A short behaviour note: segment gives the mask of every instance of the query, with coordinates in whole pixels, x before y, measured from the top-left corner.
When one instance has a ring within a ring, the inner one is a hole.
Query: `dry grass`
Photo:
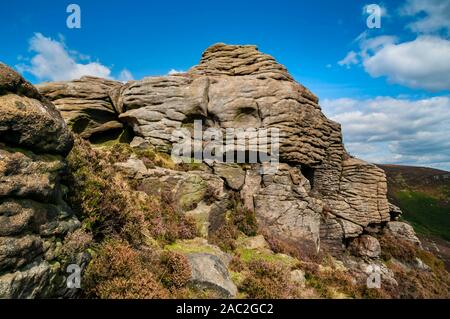
[[[289,273],[289,269],[285,266],[281,264],[273,263],[261,260],[257,260],[249,263],[248,267],[250,274],[244,279],[239,288],[243,292],[251,299],[285,299],[291,297],[291,291]]]
[[[68,200],[69,204],[76,210],[83,221],[85,227],[92,232],[96,241],[116,235],[133,242],[141,242],[143,233],[153,235],[156,239],[171,242],[179,238],[186,239],[195,237],[197,233],[195,221],[176,209],[170,196],[163,196],[159,198],[142,198],[142,194],[137,193],[115,169],[112,164],[116,161],[124,161],[131,155],[129,146],[115,145],[112,151],[95,150],[90,147],[89,143],[78,138],[72,151],[68,156],[69,170],[70,168],[69,182],[71,186]]]
[[[189,263],[186,257],[182,254],[175,252],[169,251],[164,253],[161,259],[162,265],[164,266],[164,270],[161,279],[162,282],[166,287],[171,288],[173,287],[178,288],[184,287],[188,282],[191,276],[191,268]]]
[[[84,290],[88,297],[107,299],[124,299],[135,298],[139,299],[160,298],[168,298],[168,292],[162,284],[157,279],[154,272],[148,267],[154,265],[157,258],[156,256],[146,255],[141,251],[136,250],[132,246],[125,242],[120,240],[109,240],[102,243],[98,249],[98,254],[89,265],[84,276]]]
[[[383,258],[393,272],[398,283],[398,287],[388,287],[387,292],[392,298],[410,298],[414,299],[433,298],[449,298],[450,296],[448,289],[450,285],[450,279],[443,262],[430,253],[423,250],[409,242],[398,238],[395,238],[388,234],[383,234],[379,239],[381,245]],[[417,257],[431,269],[428,270],[418,269],[416,265],[417,263]],[[404,264],[405,266],[391,261],[394,258]]]

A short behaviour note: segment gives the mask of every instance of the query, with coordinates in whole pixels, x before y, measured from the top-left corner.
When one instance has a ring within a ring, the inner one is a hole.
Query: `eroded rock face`
[[[72,128],[75,133],[79,133],[82,137],[87,139],[97,134],[105,133],[109,131],[119,130],[124,127],[117,119],[118,113],[115,108],[117,93],[122,83],[114,81],[93,77],[86,76],[78,80],[63,82],[44,83],[37,86],[38,90],[53,103],[61,113],[64,119]]]
[[[0,62],[0,103],[1,107],[0,120],[0,141],[12,145],[20,145],[37,152],[56,154],[67,154],[73,146],[73,141],[72,136],[61,116],[52,103],[41,96],[36,89],[13,70]]]
[[[48,84],[40,87],[41,91],[53,100],[65,115],[64,105],[77,104],[77,112],[101,108],[111,110],[118,114],[115,121],[132,127],[136,136],[133,145],[149,145],[164,151],[171,151],[174,142],[172,134],[176,129],[185,128],[191,131],[195,120],[201,120],[204,131],[208,128],[218,128],[224,132],[228,128],[254,128],[256,132],[273,128],[280,129],[280,164],[276,175],[262,175],[258,165],[240,167],[234,164],[211,165],[208,174],[187,172],[188,177],[172,172],[158,170],[146,172],[143,185],[167,185],[178,190],[182,184],[186,186],[185,193],[197,202],[196,196],[204,191],[205,184],[200,181],[205,176],[214,176],[221,179],[225,186],[224,191],[238,192],[246,208],[254,210],[261,225],[283,237],[295,240],[308,240],[318,249],[322,247],[338,253],[346,249],[345,243],[390,221],[392,209],[387,200],[387,184],[384,172],[376,166],[348,156],[343,144],[340,125],[326,118],[321,111],[318,98],[306,88],[295,81],[285,68],[269,55],[262,53],[254,46],[216,44],[208,48],[203,54],[199,64],[185,73],[170,76],[145,78],[139,81],[131,81],[125,84],[89,79],[64,83],[64,89],[57,89],[62,84]],[[71,94],[70,104],[59,92],[65,92],[71,87],[74,91],[81,86],[82,93]],[[181,205],[188,211],[197,209],[188,201]],[[195,213],[205,214],[209,206],[202,205]],[[249,145],[255,145],[257,141],[255,135],[249,137]],[[86,128],[82,134],[89,135],[92,129]],[[95,85],[81,85],[85,82],[102,84]]]
[[[279,234],[292,240],[307,240],[312,242],[318,248],[320,244],[320,224],[322,209],[322,201],[309,195],[310,187],[309,181],[303,176],[298,168],[293,168],[286,164],[280,164],[277,174],[271,175],[263,175],[262,178],[261,186],[254,196],[255,209],[259,223],[266,226],[275,234]]]
[[[69,152],[73,144],[72,135],[57,109],[48,100],[41,96],[35,88],[9,67],[0,63],[0,298],[19,298],[52,297],[64,294],[65,284],[64,279],[65,269],[58,258],[61,245],[60,241],[69,233],[80,227],[80,223],[63,200],[64,188],[61,184],[61,176],[65,170],[64,156]]]
[[[381,248],[380,244],[376,238],[369,235],[362,235],[352,241],[350,248],[354,255],[361,257],[376,258],[380,256],[381,252]]]
[[[387,231],[395,237],[408,241],[414,244],[419,246],[421,245],[420,241],[417,237],[412,226],[406,223],[397,221],[392,221],[388,223],[387,224],[387,228],[386,226]]]
[[[187,256],[189,262],[192,270],[192,275],[190,281],[191,285],[198,289],[210,289],[217,292],[221,296],[225,298],[235,297],[237,293],[237,289],[230,277],[227,267],[220,258],[212,254],[206,253],[194,253]]]

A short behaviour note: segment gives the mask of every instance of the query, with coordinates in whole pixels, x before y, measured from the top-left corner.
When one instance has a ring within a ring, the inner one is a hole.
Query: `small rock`
[[[130,145],[132,148],[138,148],[145,149],[149,147],[150,145],[145,139],[139,136],[135,136],[131,142]]]
[[[23,271],[18,271],[0,276],[0,299],[21,298],[40,298],[51,297],[52,284],[55,279],[55,274],[57,273],[59,265],[57,264],[52,266],[46,262],[41,262],[43,263],[33,265],[29,268]]]
[[[408,241],[420,247],[421,246],[421,242],[420,241],[417,237],[413,228],[413,227],[406,223],[402,222],[394,221],[390,221],[392,222],[388,222],[386,227],[389,232],[395,237]]]
[[[376,238],[369,235],[361,235],[361,236],[353,240],[350,245],[350,249],[354,255],[362,257],[377,258],[381,253],[381,246]]]
[[[245,180],[245,172],[240,166],[232,164],[216,164],[214,167],[214,173],[223,178],[229,187],[235,190],[239,190],[243,187]]]
[[[398,207],[394,205],[391,203],[389,203],[389,213],[391,217],[391,220],[395,221],[399,219],[399,218],[402,214],[402,210]]]
[[[131,176],[136,176],[134,175],[139,174],[143,175],[147,173],[147,168],[142,160],[138,159],[134,157],[130,157],[126,162],[120,163],[115,163],[114,165],[119,168],[123,171],[127,173]]]
[[[290,278],[292,282],[300,286],[301,287],[305,287],[305,281],[306,283],[305,274],[302,270],[298,269],[297,269],[290,272]]]
[[[419,258],[416,257],[416,267],[419,269],[424,270],[428,270],[426,271],[430,270],[430,267],[426,264]]]
[[[231,279],[227,268],[221,260],[221,259],[214,255],[206,253],[195,253],[187,255],[192,271],[192,275],[190,282],[193,287],[200,289],[210,289],[217,292],[220,295],[225,298],[235,297],[237,293],[237,288]]]
[[[238,245],[243,248],[246,249],[270,249],[269,245],[265,239],[263,235],[259,235],[254,237],[243,238],[238,241]]]
[[[202,237],[207,238],[208,236],[208,231],[210,223],[209,221],[209,217],[212,207],[212,205],[208,205],[203,201],[199,203],[198,203],[197,207],[194,209],[185,213],[186,216],[189,216],[195,219],[199,232]]]

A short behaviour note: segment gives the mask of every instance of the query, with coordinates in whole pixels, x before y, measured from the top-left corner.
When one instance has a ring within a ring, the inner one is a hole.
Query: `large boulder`
[[[390,221],[392,222],[387,223],[386,229],[389,234],[393,235],[393,236],[410,242],[414,244],[414,245],[421,246],[421,242],[420,241],[416,235],[414,230],[412,226],[404,222],[394,221]]]
[[[87,139],[101,134],[114,133],[114,131],[119,131],[123,128],[123,124],[118,121],[118,113],[115,108],[116,95],[122,85],[120,82],[93,77],[85,76],[78,80],[62,82],[44,83],[36,86],[40,93],[49,99],[61,113],[66,122],[71,126],[72,130]]]
[[[65,155],[70,151],[73,145],[73,138],[60,114],[51,102],[40,95],[36,89],[13,70],[4,64],[0,63],[0,141],[15,146],[27,148],[36,152],[43,153],[60,154]]]
[[[281,163],[276,174],[268,173],[258,165],[212,164],[208,162],[212,170],[198,173],[189,172],[188,177],[172,172],[153,171],[143,178],[143,190],[147,192],[169,188],[185,194],[183,207],[187,210],[194,210],[205,189],[204,176],[219,176],[225,183],[225,192],[239,192],[245,207],[255,212],[260,225],[282,237],[299,241],[306,240],[313,243],[317,249],[323,247],[340,254],[345,248],[346,239],[356,238],[373,225],[382,225],[390,220],[392,210],[387,199],[387,184],[384,172],[376,166],[349,156],[343,145],[340,125],[330,120],[322,113],[318,98],[302,85],[296,82],[286,69],[272,57],[259,51],[256,46],[228,45],[220,43],[207,48],[203,54],[199,64],[185,73],[167,76],[145,78],[123,84],[87,78],[62,84],[48,84],[39,88],[65,112],[63,105],[77,104],[77,112],[85,112],[90,121],[97,121],[88,110],[101,108],[110,110],[116,121],[133,128],[135,139],[134,145],[141,147],[148,145],[167,152],[171,151],[176,140],[173,135],[176,130],[185,129],[191,132],[195,127],[195,121],[200,121],[204,131],[210,128],[219,129],[224,135],[229,128],[239,129],[252,128],[255,132],[247,135],[249,147],[259,144],[258,133],[274,129],[279,129],[279,159]],[[69,101],[57,92],[66,92],[68,87],[88,93],[73,93]],[[208,208],[202,204],[201,212],[193,212],[203,215]],[[92,91],[99,91],[98,98],[93,98]],[[203,139],[204,146],[209,146],[210,141]]]
[[[195,253],[187,255],[192,271],[192,276],[191,274],[190,284],[197,289],[209,289],[216,292],[220,296],[226,298],[231,298],[236,296],[237,292],[237,288],[230,277],[227,267],[220,258],[212,254],[206,253]]]
[[[67,235],[80,227],[80,223],[63,199],[66,189],[61,182],[66,167],[64,156],[70,151],[73,144],[73,137],[66,124],[57,109],[30,84],[12,69],[0,63],[0,298],[16,298],[55,297],[67,294],[64,280],[65,268],[60,258],[61,242]]]
[[[381,252],[381,248],[380,244],[376,238],[369,235],[362,235],[351,242],[350,248],[354,255],[361,257],[376,258],[380,256]]]

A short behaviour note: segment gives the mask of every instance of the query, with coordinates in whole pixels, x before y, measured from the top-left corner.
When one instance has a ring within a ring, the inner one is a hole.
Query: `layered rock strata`
[[[13,70],[0,62],[0,298],[24,298],[47,297],[74,293],[66,290],[65,273],[60,256],[65,236],[80,227],[80,223],[63,199],[66,187],[61,184],[61,177],[66,167],[64,158],[72,148],[73,138],[66,124],[57,109],[32,86]]]
[[[201,121],[203,129],[216,128],[223,132],[230,128],[252,128],[256,131],[279,129],[279,159],[281,163],[276,174],[260,174],[260,164],[249,165],[221,164],[211,165],[209,174],[221,177],[227,191],[239,192],[246,207],[254,210],[261,225],[276,234],[291,240],[311,242],[316,249],[326,248],[335,253],[342,252],[349,241],[367,232],[375,226],[382,226],[391,219],[391,210],[387,198],[387,184],[384,172],[374,165],[352,157],[346,151],[343,144],[340,125],[326,118],[321,109],[318,98],[306,88],[295,81],[285,68],[270,56],[262,53],[254,46],[216,44],[208,48],[203,54],[199,64],[185,73],[170,76],[152,77],[123,84],[97,79],[87,78],[62,84],[46,84],[39,86],[40,91],[53,101],[67,121],[71,121],[78,114],[89,114],[91,109],[106,109],[111,116],[100,121],[93,117],[89,117],[89,125],[80,133],[87,137],[93,133],[119,123],[132,127],[135,135],[134,145],[148,145],[170,153],[174,142],[172,132],[184,128],[191,130],[196,120]],[[249,135],[249,145],[258,144],[257,135]],[[68,94],[72,89],[77,93],[77,87],[82,85],[81,93]],[[85,82],[100,84],[83,86]]]

